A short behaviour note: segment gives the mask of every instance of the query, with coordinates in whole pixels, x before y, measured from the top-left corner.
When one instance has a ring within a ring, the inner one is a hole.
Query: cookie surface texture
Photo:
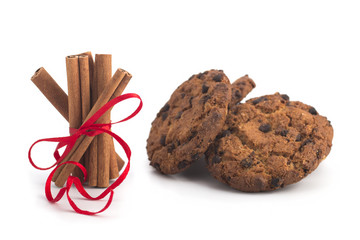
[[[231,97],[231,86],[227,77],[221,70],[210,70],[193,76],[182,84],[174,91],[169,100],[161,109],[153,122],[147,142],[147,152],[151,165],[164,174],[174,174],[182,171],[188,168],[194,161],[205,158],[204,153],[224,126]]]
[[[207,166],[213,176],[218,180],[236,189],[247,192],[271,191],[299,181],[316,169],[319,164],[329,153],[332,145],[333,129],[329,121],[324,117],[319,115],[315,108],[297,101],[290,101],[288,96],[277,93],[247,100],[246,103],[233,106],[230,110],[223,130],[217,137],[213,144],[206,153]]]

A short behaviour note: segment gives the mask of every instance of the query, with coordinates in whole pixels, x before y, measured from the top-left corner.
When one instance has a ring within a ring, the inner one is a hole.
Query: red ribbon
[[[123,182],[129,172],[130,166],[131,151],[127,143],[121,138],[110,130],[111,125],[126,121],[134,117],[141,109],[143,104],[140,96],[134,93],[128,93],[115,98],[107,103],[102,107],[88,120],[78,129],[70,129],[71,136],[64,137],[40,139],[32,144],[29,150],[28,155],[29,160],[33,167],[40,170],[47,170],[55,167],[48,177],[45,186],[45,195],[49,202],[58,202],[66,192],[67,198],[72,208],[78,213],[89,215],[93,215],[105,211],[110,205],[112,201],[114,192],[112,191]],[[95,136],[102,133],[106,133],[112,136],[121,146],[124,150],[128,160],[123,171],[117,179],[97,197],[91,197],[84,188],[79,178],[73,176],[69,176],[64,187],[61,188],[55,198],[52,196],[51,189],[51,180],[56,170],[61,166],[65,164],[73,164],[80,168],[84,175],[84,181],[86,180],[87,174],[85,167],[77,162],[69,161],[59,164],[72,149],[77,139],[82,135]],[[136,98],[141,101],[135,111],[127,117],[117,122],[102,124],[95,124],[96,121],[108,110],[118,103],[130,98]],[[53,155],[56,161],[52,166],[45,168],[38,167],[33,161],[31,157],[31,152],[33,147],[40,142],[57,142],[58,144]],[[83,210],[78,207],[71,198],[69,194],[72,185],[74,185],[79,192],[84,198],[92,200],[100,200],[110,194],[109,198],[105,206],[101,210],[94,212]],[[66,146],[65,150],[61,156],[59,153],[59,149]]]

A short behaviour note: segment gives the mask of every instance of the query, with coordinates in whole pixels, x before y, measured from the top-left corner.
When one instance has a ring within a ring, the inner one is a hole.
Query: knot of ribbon
[[[92,215],[100,213],[106,210],[110,205],[112,201],[114,192],[112,191],[123,182],[129,172],[130,166],[131,150],[127,143],[120,137],[110,130],[112,125],[126,121],[132,118],[139,113],[143,105],[140,96],[134,93],[127,93],[129,94],[124,94],[111,100],[103,106],[96,112],[85,122],[77,129],[70,128],[70,136],[62,137],[40,139],[33,143],[30,148],[28,154],[29,161],[34,168],[41,170],[47,170],[55,167],[49,175],[46,181],[45,188],[45,195],[49,202],[58,202],[64,195],[66,193],[68,201],[72,208],[78,213],[88,215]],[[61,163],[63,159],[67,156],[80,136],[84,135],[92,137],[102,133],[106,133],[110,135],[118,142],[125,152],[127,159],[126,164],[123,171],[118,178],[97,197],[90,196],[84,188],[79,177],[69,176],[64,187],[62,187],[54,198],[51,192],[51,182],[56,170],[61,166],[65,164],[73,164],[80,168],[84,176],[84,181],[86,181],[87,173],[85,167],[80,163],[73,161],[68,161]],[[135,111],[125,118],[119,121],[111,123],[99,124],[95,123],[101,116],[118,103],[131,98],[135,98],[140,100],[139,104]],[[33,147],[40,142],[53,142],[58,143],[54,152],[55,163],[49,167],[38,167],[32,159],[31,152]],[[91,200],[101,200],[109,194],[110,195],[106,204],[101,210],[94,212],[80,209],[74,202],[69,194],[72,185],[74,185],[80,194],[85,198]],[[60,156],[59,149],[66,147],[63,153]]]

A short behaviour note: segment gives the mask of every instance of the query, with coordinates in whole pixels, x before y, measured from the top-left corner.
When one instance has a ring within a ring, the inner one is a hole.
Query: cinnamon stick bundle
[[[42,66],[35,72],[31,79],[31,80],[58,111],[67,121],[69,120],[68,105],[68,96],[61,88],[51,76]],[[85,54],[89,57],[90,79],[92,79],[92,74],[94,66],[92,57],[91,53],[78,54],[81,55]],[[124,162],[120,156],[115,152],[118,168],[118,172],[123,168]],[[85,166],[87,170],[88,174],[88,179],[90,179],[89,175],[90,176],[95,175],[94,180],[95,178],[95,185],[87,184],[91,186],[96,186],[97,174],[92,172],[90,168],[88,166],[85,161]],[[115,92],[112,98],[116,97],[121,95],[121,94],[124,89],[120,91]],[[97,155],[97,151],[90,156]],[[95,138],[91,144],[93,144],[96,139]],[[109,147],[113,148],[113,144]],[[91,146],[90,146],[88,150],[91,150]]]
[[[34,83],[50,102],[61,114],[67,121],[71,119],[70,128],[77,128],[91,116],[95,111],[89,112],[90,106],[94,107],[96,103],[97,95],[101,93],[98,89],[98,82],[95,75],[95,66],[91,52],[86,52],[81,54],[70,56],[66,58],[69,98],[66,94],[46,71],[44,68],[39,68],[31,78]],[[94,186],[107,187],[109,184],[109,179],[115,178],[119,176],[119,172],[125,163],[115,151],[112,137],[106,134],[100,134],[109,137],[106,141],[105,148],[101,147],[102,151],[108,155],[110,160],[108,165],[103,168],[108,176],[104,175],[101,184],[98,184],[98,168],[103,166],[98,164],[98,144],[91,140],[84,144],[85,136],[80,137],[70,153],[63,161],[70,159],[75,159],[83,164],[87,170],[88,174],[88,186]],[[106,84],[106,80],[111,72],[111,55],[96,55],[96,59],[100,59],[98,65],[98,69],[99,79],[103,78],[99,84]],[[112,94],[111,99],[121,95],[132,76],[125,71],[119,69],[124,75],[121,82]],[[67,175],[72,174],[82,179],[82,172],[73,165],[73,169],[69,172],[67,169]],[[62,166],[56,172],[53,179],[58,186],[62,185],[60,180],[56,181],[66,166]],[[110,109],[106,115],[107,119],[103,122],[110,122]],[[97,103],[98,108],[107,102],[102,97],[102,105]],[[106,86],[104,91],[109,91]],[[86,144],[90,141],[90,147]],[[99,76],[102,71],[103,76]],[[104,57],[105,61],[100,60]],[[71,108],[72,113],[68,112]],[[84,155],[84,159],[80,158]]]
[[[110,100],[112,96],[115,97],[113,93],[121,93],[129,81],[132,76],[124,70],[118,69],[115,73],[108,85],[107,85],[88,115],[85,120],[87,120],[106,103]],[[81,135],[83,136],[79,137],[74,146],[67,156],[63,160],[62,162],[70,161],[79,162],[81,158],[92,141],[95,137]],[[55,173],[53,177],[53,181],[55,181],[55,186],[62,187],[66,181],[67,178],[71,173],[75,167],[75,165],[69,164],[67,165],[62,165],[65,167],[62,169],[58,169]],[[121,80],[125,79],[125,81]]]

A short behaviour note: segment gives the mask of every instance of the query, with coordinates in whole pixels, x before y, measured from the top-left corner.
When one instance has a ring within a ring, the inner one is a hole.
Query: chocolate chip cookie
[[[231,97],[231,85],[226,75],[220,70],[211,70],[194,75],[182,84],[174,91],[169,100],[161,109],[153,122],[147,142],[147,152],[151,165],[164,174],[174,174],[182,171],[188,168],[193,161],[206,158],[204,153],[224,126]]]
[[[327,118],[319,115],[315,108],[297,101],[290,101],[288,96],[277,93],[247,100],[244,104],[234,105],[230,110],[222,132],[217,137],[206,153],[207,166],[213,176],[218,180],[236,189],[247,192],[271,191],[299,181],[316,169],[319,164],[329,153],[332,145],[333,129]]]

